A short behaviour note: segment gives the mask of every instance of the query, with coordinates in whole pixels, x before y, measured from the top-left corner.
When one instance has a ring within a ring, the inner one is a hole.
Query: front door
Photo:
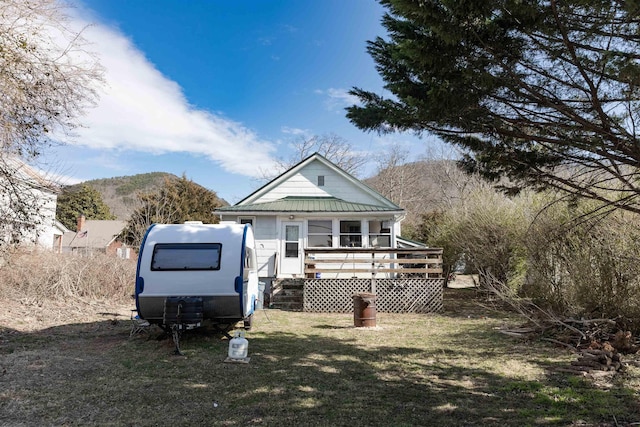
[[[281,273],[287,275],[302,274],[302,260],[303,256],[302,251],[302,222],[284,222],[282,226],[281,269],[280,268]]]

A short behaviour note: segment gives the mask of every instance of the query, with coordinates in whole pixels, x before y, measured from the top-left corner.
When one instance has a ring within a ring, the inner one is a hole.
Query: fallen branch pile
[[[622,355],[640,353],[640,345],[635,341],[631,332],[618,329],[614,334],[614,331],[619,327],[616,321],[612,319],[603,319],[581,320],[567,319],[561,320],[553,316],[548,316],[544,321],[537,319],[536,326],[504,329],[499,332],[514,337],[526,339],[540,338],[546,341],[566,347],[578,354],[577,360],[572,361],[570,366],[557,369],[558,371],[595,376],[618,372],[626,368]]]
[[[538,306],[529,300],[517,298],[510,294],[506,286],[494,280],[487,282],[486,288],[495,296],[509,305],[529,321],[526,326],[499,330],[503,334],[522,339],[541,339],[570,349],[578,354],[577,360],[573,361],[570,366],[558,370],[575,373],[590,374],[595,372],[604,373],[614,373],[625,369],[621,354],[640,354],[640,341],[636,340],[630,331],[626,329],[630,324],[627,320],[620,318],[577,319],[563,318]],[[629,364],[635,365],[635,361],[631,360]]]
[[[571,362],[569,367],[558,369],[567,372],[577,373],[597,371],[616,372],[624,369],[620,353],[605,350],[591,349],[586,349],[581,351],[577,360]]]

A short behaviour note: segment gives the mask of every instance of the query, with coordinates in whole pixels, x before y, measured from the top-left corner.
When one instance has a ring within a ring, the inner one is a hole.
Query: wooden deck
[[[410,278],[443,278],[442,256],[443,250],[439,248],[405,249],[350,248],[305,248],[304,273],[306,278]]]
[[[442,261],[442,249],[438,248],[415,249],[331,248],[306,248],[304,278],[281,280],[275,287],[274,306],[296,310],[319,312],[353,312],[353,295],[365,292],[376,294],[378,311],[404,313],[408,312],[419,313],[435,312],[442,309],[443,288],[444,284]]]

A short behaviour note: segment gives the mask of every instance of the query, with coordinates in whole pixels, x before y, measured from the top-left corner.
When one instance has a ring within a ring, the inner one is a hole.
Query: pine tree
[[[126,242],[134,247],[138,247],[148,227],[154,223],[175,224],[187,221],[201,221],[205,223],[218,223],[218,217],[212,213],[217,208],[224,205],[223,201],[218,198],[216,193],[201,186],[188,179],[185,175],[178,179],[165,178],[164,186],[157,192],[141,194],[139,198],[141,206],[135,210],[130,219],[124,234]]]
[[[361,129],[383,133],[405,131],[434,134],[464,150],[462,165],[490,179],[509,178],[510,190],[517,190],[525,186],[557,189],[638,213],[640,145],[636,131],[640,118],[640,25],[638,2],[583,0],[564,1],[518,0],[380,0],[389,11],[382,20],[389,36],[369,42],[368,47],[390,96],[386,97],[358,88],[351,91],[363,104],[348,108],[347,117]]]
[[[109,207],[105,204],[99,191],[87,184],[83,184],[78,188],[70,189],[68,188],[59,195],[57,200],[56,219],[71,230],[75,230],[78,216],[83,215],[88,219],[93,220],[112,220],[117,218],[110,212]]]

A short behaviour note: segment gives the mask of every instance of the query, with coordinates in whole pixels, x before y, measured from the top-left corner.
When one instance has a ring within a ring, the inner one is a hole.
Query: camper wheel
[[[244,319],[244,329],[248,331],[251,330],[252,327],[254,314],[252,313],[250,316]]]

